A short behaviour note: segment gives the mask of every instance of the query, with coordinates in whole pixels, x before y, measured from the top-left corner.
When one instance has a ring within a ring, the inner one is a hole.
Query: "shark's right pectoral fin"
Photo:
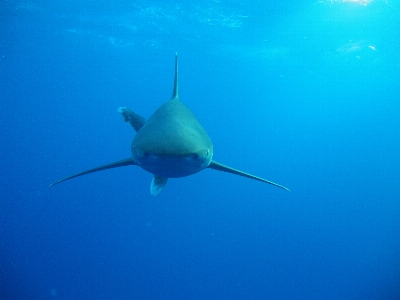
[[[126,166],[131,165],[136,165],[136,164],[133,159],[134,158],[128,158],[123,160],[122,160],[104,165],[94,168],[81,172],[65,178],[53,183],[48,187],[50,187],[54,185],[73,178],[100,171],[108,169]]]
[[[288,191],[290,191],[289,189],[283,186],[268,180],[253,175],[236,169],[230,167],[222,164],[215,161],[211,161],[210,165],[207,167],[216,170],[234,174],[256,180],[273,185],[279,187]]]
[[[155,196],[159,195],[166,185],[168,178],[155,175],[154,175],[151,185],[150,191],[152,196]]]

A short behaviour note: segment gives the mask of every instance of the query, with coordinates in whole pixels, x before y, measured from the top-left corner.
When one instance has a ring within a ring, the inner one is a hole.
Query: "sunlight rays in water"
[[[339,3],[352,3],[364,6],[366,6],[374,2],[378,2],[375,0],[320,0],[317,2],[323,2],[332,4]],[[387,4],[390,2],[388,0],[382,0],[384,1],[379,1]]]
[[[346,2],[350,3],[354,3],[359,4],[365,6],[366,6],[373,2],[373,0],[342,0],[341,2],[347,3]]]

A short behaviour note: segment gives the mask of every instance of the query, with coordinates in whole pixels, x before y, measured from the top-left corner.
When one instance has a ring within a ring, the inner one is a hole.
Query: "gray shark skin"
[[[125,121],[130,123],[137,133],[133,139],[131,149],[132,157],[84,171],[60,180],[50,185],[50,187],[54,185],[70,179],[91,173],[113,168],[132,165],[138,166],[154,175],[150,189],[151,195],[156,196],[163,190],[169,178],[174,178],[188,176],[207,168],[230,173],[267,183],[289,191],[286,187],[270,181],[221,164],[213,160],[213,146],[210,138],[190,109],[180,101],[178,91],[178,57],[176,53],[175,62],[175,74],[172,98],[157,109],[148,120],[125,107],[121,107],[117,110],[123,115]]]

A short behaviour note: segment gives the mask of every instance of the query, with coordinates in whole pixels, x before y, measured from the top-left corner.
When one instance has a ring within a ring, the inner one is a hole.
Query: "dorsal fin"
[[[176,52],[175,67],[175,71],[174,86],[173,90],[172,99],[177,98],[179,99],[178,88],[178,55]]]

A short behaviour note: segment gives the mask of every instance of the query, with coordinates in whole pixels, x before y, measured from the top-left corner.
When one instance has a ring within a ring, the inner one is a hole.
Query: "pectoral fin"
[[[154,175],[151,185],[150,191],[152,196],[155,196],[159,195],[166,185],[168,178],[155,175]]]
[[[129,158],[123,160],[111,163],[94,168],[78,173],[60,180],[56,182],[51,184],[49,187],[53,186],[54,185],[70,179],[81,176],[91,173],[100,171],[112,168],[114,168],[131,165],[136,165],[136,164],[133,159],[134,158]]]
[[[208,167],[212,169],[230,173],[245,177],[263,182],[282,188],[286,190],[290,191],[289,189],[283,186],[265,179],[249,174],[233,168],[227,166],[214,161],[211,161],[211,162]]]

